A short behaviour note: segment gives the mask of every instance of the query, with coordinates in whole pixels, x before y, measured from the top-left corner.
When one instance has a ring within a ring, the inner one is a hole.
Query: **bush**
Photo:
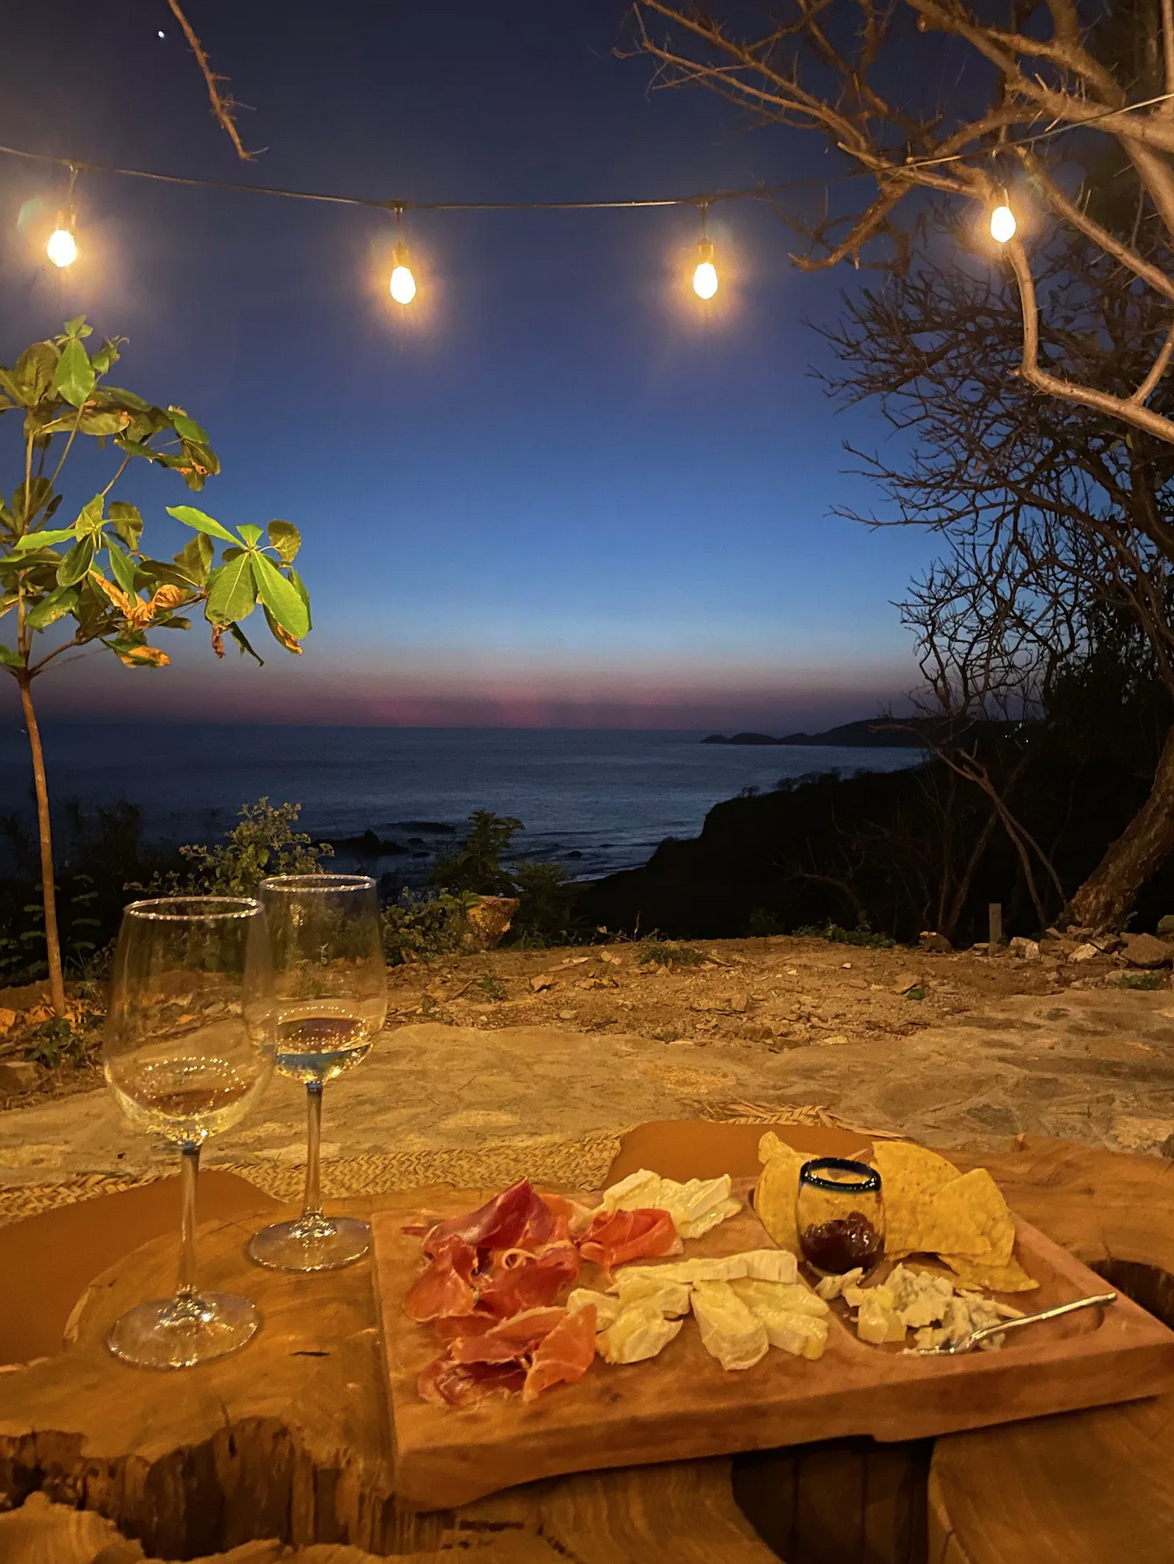
[[[1122,973],[1119,978],[1119,986],[1123,989],[1150,991],[1161,990],[1167,986],[1167,981],[1164,973],[1156,971],[1130,972]]]
[[[520,904],[512,922],[513,942],[535,948],[576,942],[574,909],[578,889],[568,871],[555,862],[526,861],[516,864],[513,873],[513,881]]]
[[[795,937],[819,938],[827,941],[860,947],[883,948],[893,948],[897,942],[883,933],[873,932],[867,923],[861,923],[855,929],[850,930],[831,922],[821,926],[803,926],[795,928],[792,932]]]
[[[517,832],[524,829],[520,821],[511,817],[500,817],[487,810],[476,810],[469,816],[468,833],[464,841],[453,853],[439,855],[429,875],[431,883],[449,892],[496,896],[512,896],[514,889],[514,881],[498,860]]]
[[[405,888],[397,899],[385,907],[382,914],[382,933],[385,958],[391,966],[417,961],[428,961],[456,952],[461,948],[465,927],[465,915],[473,896],[442,892],[434,894],[417,894]]]
[[[661,940],[654,936],[642,941],[639,946],[639,961],[643,964],[652,964],[666,967],[679,966],[700,966],[706,959],[704,954],[691,947]]]
[[[255,804],[242,806],[237,823],[222,841],[211,846],[196,844],[179,847],[180,856],[189,864],[188,872],[172,870],[155,876],[148,886],[128,885],[127,889],[140,890],[151,896],[201,895],[254,896],[263,878],[285,874],[311,874],[323,872],[321,860],[334,855],[329,843],[313,843],[309,835],[295,830],[302,805],[287,803],[273,807],[265,796]]]

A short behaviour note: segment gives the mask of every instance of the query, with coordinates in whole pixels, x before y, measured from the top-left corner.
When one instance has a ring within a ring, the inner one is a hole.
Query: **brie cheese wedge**
[[[596,1350],[606,1361],[616,1364],[636,1363],[656,1356],[682,1329],[684,1319],[670,1320],[664,1318],[654,1304],[645,1301],[623,1309],[613,1323],[596,1337]]]
[[[598,1333],[613,1324],[621,1311],[621,1300],[613,1296],[600,1293],[591,1289],[577,1288],[570,1293],[566,1305],[568,1312],[572,1314],[587,1306],[594,1306],[596,1310],[596,1327]]]
[[[698,1323],[703,1344],[711,1355],[717,1358],[724,1370],[744,1370],[759,1362],[769,1349],[769,1340],[766,1328],[725,1281],[697,1282],[693,1288],[691,1298],[692,1308]]]

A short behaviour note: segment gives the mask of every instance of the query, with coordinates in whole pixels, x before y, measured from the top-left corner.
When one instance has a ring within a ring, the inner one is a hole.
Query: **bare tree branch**
[[[167,0],[170,9],[180,26],[204,78],[213,114],[230,139],[240,160],[250,161],[257,155],[244,148],[235,119],[235,112],[241,106],[222,90],[222,84],[227,84],[227,78],[214,73],[201,42],[177,0]]]

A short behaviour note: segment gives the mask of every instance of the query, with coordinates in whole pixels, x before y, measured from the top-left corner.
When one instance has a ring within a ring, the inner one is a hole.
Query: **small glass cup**
[[[876,1169],[864,1163],[842,1158],[828,1157],[809,1161],[801,1168],[796,1205],[796,1223],[801,1250],[807,1263],[822,1275],[841,1275],[858,1267],[869,1272],[884,1254],[884,1214],[881,1177]]]

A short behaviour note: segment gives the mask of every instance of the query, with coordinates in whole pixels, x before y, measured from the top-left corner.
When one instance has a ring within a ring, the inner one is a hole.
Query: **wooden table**
[[[551,1479],[436,1515],[398,1513],[368,1266],[301,1278],[260,1270],[246,1261],[243,1244],[269,1212],[211,1222],[202,1231],[201,1279],[208,1286],[246,1291],[261,1306],[267,1325],[258,1340],[238,1356],[170,1377],[127,1368],[108,1356],[102,1341],[109,1322],[132,1303],[170,1291],[176,1239],[156,1239],[95,1281],[78,1302],[64,1354],[0,1375],[0,1494],[16,1505],[37,1489],[61,1504],[106,1515],[158,1559],[194,1558],[271,1537],[309,1548],[316,1564],[390,1554],[414,1564],[717,1564],[915,1564],[1106,1564],[1169,1564],[1174,1554],[1174,1397],[906,1446],[846,1442],[760,1455]],[[1174,1164],[1032,1138],[1013,1154],[983,1158],[1021,1213],[1168,1320],[1174,1319]],[[68,1518],[77,1544],[37,1554],[59,1564],[90,1564],[97,1551],[80,1516],[26,1511],[26,1529]],[[412,1212],[428,1202],[427,1191],[343,1206],[356,1215],[377,1205]],[[14,1564],[18,1513],[0,1519],[0,1560]],[[250,1547],[233,1564],[260,1564],[276,1553]]]

